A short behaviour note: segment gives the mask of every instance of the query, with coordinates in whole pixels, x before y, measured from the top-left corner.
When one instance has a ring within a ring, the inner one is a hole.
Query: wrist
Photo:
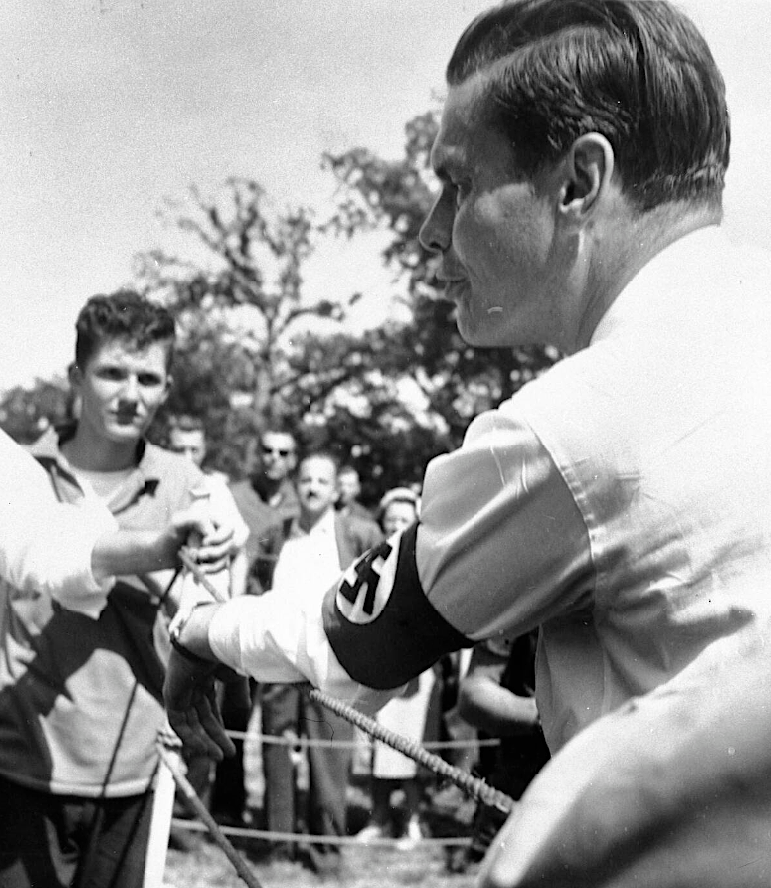
[[[169,635],[172,647],[185,658],[192,660],[211,663],[217,661],[211,651],[208,641],[208,626],[214,610],[218,607],[217,603],[209,601],[196,601],[187,606],[183,603],[173,618],[169,626]]]

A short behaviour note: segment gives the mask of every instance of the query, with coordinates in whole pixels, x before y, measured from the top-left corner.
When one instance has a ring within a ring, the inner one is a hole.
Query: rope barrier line
[[[487,783],[483,780],[450,764],[440,757],[429,752],[417,742],[387,729],[376,721],[347,704],[318,689],[311,689],[309,696],[321,705],[342,717],[357,727],[426,768],[436,775],[445,777],[474,799],[508,814],[512,811],[516,803],[511,797]]]
[[[272,745],[288,745],[298,747],[315,747],[358,748],[359,744],[355,741],[339,741],[302,737],[287,737],[280,735],[265,735],[258,731],[241,731],[226,729],[225,733],[232,739],[253,740]],[[429,750],[477,748],[492,748],[500,746],[500,741],[496,739],[482,739],[471,741],[427,741],[422,744],[423,748]],[[376,738],[370,737],[366,738],[369,744],[377,742]]]
[[[302,833],[277,832],[248,827],[240,827],[220,825],[220,829],[224,834],[235,837],[261,839],[271,841],[291,842],[310,844],[338,845],[352,847],[372,847],[393,848],[398,840],[394,838],[371,839],[364,843],[355,836],[314,835]],[[422,837],[419,844],[434,847],[467,846],[471,844],[471,837],[458,836],[451,837]],[[171,822],[174,827],[193,832],[205,832],[207,828],[205,824],[174,817]]]

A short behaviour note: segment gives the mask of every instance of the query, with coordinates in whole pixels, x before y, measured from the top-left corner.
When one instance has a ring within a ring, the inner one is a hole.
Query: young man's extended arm
[[[46,592],[63,604],[94,613],[100,610],[115,575],[146,572],[174,566],[178,549],[192,530],[206,531],[198,516],[182,513],[161,531],[146,532],[120,531],[108,509],[94,505],[83,509],[52,502],[47,475],[33,458],[4,434],[0,432],[0,577],[20,589]],[[215,562],[225,556],[229,548],[230,529],[224,528],[206,538],[198,553],[201,562]]]

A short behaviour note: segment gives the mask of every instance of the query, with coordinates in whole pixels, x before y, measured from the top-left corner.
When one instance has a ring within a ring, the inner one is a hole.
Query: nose
[[[126,378],[122,393],[122,399],[128,401],[137,401],[139,394],[139,384],[137,374],[129,373]]]
[[[452,242],[452,232],[454,220],[454,205],[451,197],[444,188],[434,203],[419,232],[419,241],[422,247],[428,251],[435,253],[443,253],[448,250]]]

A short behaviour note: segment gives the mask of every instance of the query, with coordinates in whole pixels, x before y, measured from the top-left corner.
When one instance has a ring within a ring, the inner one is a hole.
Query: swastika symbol
[[[371,550],[354,565],[354,570],[356,578],[352,585],[345,578],[339,587],[339,592],[351,605],[355,603],[362,588],[366,586],[366,592],[362,606],[362,611],[371,617],[374,609],[375,596],[380,576],[374,566],[375,562],[379,559],[386,560],[393,549],[386,541],[378,546]]]

